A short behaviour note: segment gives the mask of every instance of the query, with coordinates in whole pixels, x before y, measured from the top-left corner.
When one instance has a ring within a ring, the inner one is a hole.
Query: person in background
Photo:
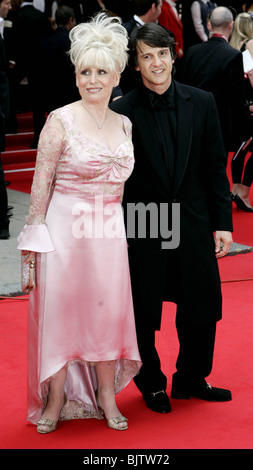
[[[192,2],[191,9],[192,20],[196,34],[198,37],[198,42],[204,42],[208,40],[210,33],[207,26],[207,21],[212,11],[217,7],[217,3],[207,0],[198,0]]]
[[[237,154],[236,158],[232,158],[231,165],[233,186],[231,193],[232,199],[235,203],[238,209],[248,212],[253,212],[253,208],[250,202],[249,195],[250,190],[253,180],[253,141],[251,140],[250,144],[241,149]],[[241,52],[248,50],[253,60],[253,13],[251,14],[246,12],[238,14],[235,20],[233,32],[230,41],[230,45]],[[251,137],[253,137],[253,81],[251,84],[249,74],[253,75],[253,69],[247,74],[245,74],[246,88],[246,97],[249,108],[248,121],[249,119],[249,127],[251,130]],[[245,165],[246,155],[250,151],[250,155]]]
[[[248,109],[245,103],[245,85],[242,54],[231,46],[229,42],[233,29],[234,24],[232,12],[227,7],[218,7],[212,11],[208,24],[212,36],[208,41],[190,47],[185,55],[182,82],[191,86],[194,86],[213,93],[216,101],[222,132],[223,139],[227,154],[231,151],[236,151],[244,139],[247,140],[250,134],[250,129],[248,129]]]
[[[32,143],[32,147],[37,148],[38,139],[41,126],[44,122],[44,111],[41,107],[40,101],[37,97],[38,93],[37,85],[40,72],[40,61],[41,57],[40,44],[41,39],[47,35],[51,34],[52,30],[51,24],[47,16],[41,11],[35,8],[31,0],[23,1],[22,2],[13,22],[13,49],[11,59],[15,64],[15,73],[17,88],[19,84],[23,79],[27,79],[30,99],[33,115],[34,139]]]
[[[40,136],[27,225],[20,234],[18,248],[23,251],[27,263],[33,262],[36,254],[36,269],[37,287],[30,292],[28,319],[28,398],[27,419],[37,425],[38,432],[44,434],[56,430],[59,419],[101,418],[103,410],[109,427],[115,430],[126,430],[128,426],[127,418],[120,413],[114,396],[138,373],[141,364],[137,343],[128,263],[126,238],[121,203],[124,184],[132,172],[134,164],[133,147],[131,137],[131,123],[127,117],[115,113],[108,108],[112,88],[118,84],[121,72],[126,65],[128,40],[126,31],[119,19],[101,13],[89,22],[77,25],[70,32],[71,45],[70,57],[75,67],[76,81],[81,99],[58,109],[50,114]]]
[[[68,53],[70,49],[70,41],[69,34],[72,28],[76,25],[75,14],[73,9],[65,5],[57,8],[55,15],[56,29],[49,35],[43,38],[40,43],[40,54],[41,72],[37,79],[40,87],[40,93],[37,99],[40,100],[41,107],[44,111],[44,122],[41,122],[41,129],[37,129],[38,135],[44,124],[47,114],[53,110],[79,99],[79,93],[76,85],[75,72]]]
[[[175,63],[175,79],[180,81],[183,67],[184,44],[183,41],[183,24],[181,20],[182,14],[182,6],[180,0],[164,0],[161,13],[159,17],[159,24],[167,29],[173,35],[176,42],[176,51],[177,57]]]
[[[183,25],[177,9],[177,4],[180,0],[164,0],[162,7],[161,13],[159,17],[159,25],[163,26],[173,33],[176,43],[176,49],[177,57],[180,58],[183,56]]]

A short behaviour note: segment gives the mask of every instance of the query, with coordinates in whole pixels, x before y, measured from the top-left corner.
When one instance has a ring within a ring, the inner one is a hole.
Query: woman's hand
[[[28,264],[29,262],[35,258],[35,252],[31,251],[26,251],[22,250],[22,255],[27,255],[27,257],[24,262],[24,264]]]

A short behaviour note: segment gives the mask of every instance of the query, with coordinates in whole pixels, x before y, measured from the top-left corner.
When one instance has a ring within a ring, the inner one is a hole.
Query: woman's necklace
[[[93,120],[97,126],[98,129],[101,129],[105,122],[107,118],[109,111],[109,109],[107,110],[105,118],[102,123],[98,123],[94,117],[82,102],[82,105],[84,108],[88,113]]]

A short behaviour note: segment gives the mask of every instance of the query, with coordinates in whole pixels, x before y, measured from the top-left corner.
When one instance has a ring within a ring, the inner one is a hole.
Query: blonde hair
[[[105,12],[101,12],[90,21],[85,23],[81,23],[74,27],[70,32],[71,47],[70,52],[70,58],[75,67],[75,69],[78,73],[84,67],[98,67],[110,71],[122,72],[127,64],[128,58],[128,35],[126,30],[123,26],[119,17],[108,16]]]
[[[234,23],[234,28],[230,41],[230,45],[236,49],[240,50],[240,46],[242,42],[248,39],[253,39],[253,17],[251,14],[247,13],[241,13],[237,15],[237,16]]]

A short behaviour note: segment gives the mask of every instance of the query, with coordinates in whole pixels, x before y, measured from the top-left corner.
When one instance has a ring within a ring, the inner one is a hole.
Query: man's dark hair
[[[60,25],[63,26],[67,25],[68,22],[70,18],[75,18],[75,14],[74,10],[70,7],[66,5],[63,5],[58,7],[55,13],[55,21],[58,26]]]
[[[145,15],[150,9],[155,2],[156,8],[158,5],[160,0],[133,0],[134,14],[138,15],[139,16]]]
[[[141,41],[147,45],[151,47],[169,48],[172,59],[176,60],[176,44],[174,39],[165,28],[155,23],[147,23],[140,27],[136,27],[132,32],[130,36],[129,47],[129,65],[132,71],[136,78],[136,73],[135,68],[138,64],[137,53],[138,43]]]

